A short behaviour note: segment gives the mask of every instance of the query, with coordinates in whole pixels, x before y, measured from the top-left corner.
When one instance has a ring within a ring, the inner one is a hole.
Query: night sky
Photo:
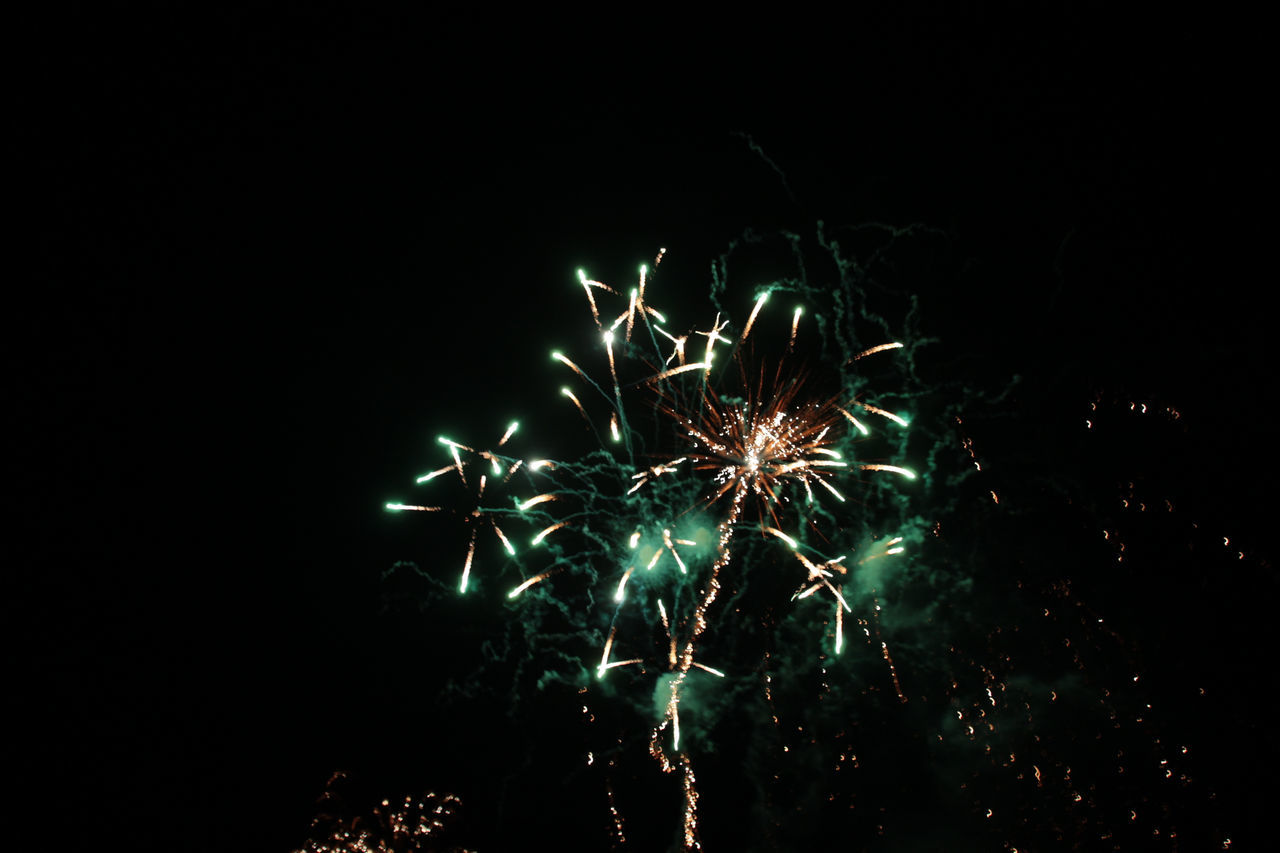
[[[13,79],[21,228],[8,337],[17,558],[7,563],[17,754],[8,767],[16,849],[295,850],[303,845],[329,775],[350,773],[349,809],[428,790],[462,797],[453,843],[488,852],[551,843],[559,849],[611,849],[604,776],[583,757],[623,732],[617,784],[633,850],[667,849],[679,823],[678,779],[659,774],[627,709],[592,696],[601,720],[587,725],[575,687],[503,681],[511,661],[477,669],[506,630],[500,584],[460,603],[452,596],[466,536],[432,520],[384,512],[387,500],[430,501],[412,479],[449,461],[437,434],[486,443],[519,418],[530,454],[540,437],[566,454],[593,449],[547,351],[586,351],[592,326],[575,270],[624,288],[665,247],[652,303],[705,327],[712,261],[758,238],[767,249],[733,256],[739,329],[757,286],[776,277],[777,233],[799,234],[815,281],[830,273],[816,235],[839,234],[852,255],[866,248],[850,226],[918,227],[879,270],[890,307],[918,299],[918,333],[939,340],[914,358],[936,393],[924,412],[965,418],[965,431],[939,424],[942,458],[964,469],[968,436],[985,470],[912,511],[947,524],[943,552],[971,581],[965,655],[1016,653],[1026,691],[1065,682],[1059,652],[1008,635],[1064,580],[1120,639],[1090,639],[1078,685],[1091,714],[1037,722],[1046,752],[1098,783],[1084,812],[1064,803],[1066,787],[1029,794],[992,767],[982,749],[930,752],[941,680],[913,654],[899,666],[909,703],[836,689],[868,764],[831,788],[863,802],[834,819],[791,790],[765,808],[739,748],[755,731],[729,717],[701,783],[704,849],[996,850],[1019,842],[1034,849],[1267,849],[1278,747],[1267,700],[1275,664],[1272,424],[1277,401],[1269,334],[1275,228],[1274,65],[1253,21],[1121,20],[1081,13],[727,23],[723,31],[692,32],[682,18],[569,24],[549,14],[502,22],[299,8],[262,14],[95,13],[31,26]],[[1191,744],[1190,785],[1114,779],[1113,747],[1137,752],[1135,766],[1171,744]],[[1177,507],[1158,523],[1116,509],[1124,496]],[[1113,735],[1108,712],[1126,718],[1150,702],[1151,721]],[[408,561],[440,582],[386,573]],[[598,644],[561,649],[594,665]],[[1151,825],[1178,826],[1183,841],[1150,835]],[[1124,532],[1127,561],[1100,530]],[[1104,694],[1140,671],[1142,687]],[[845,656],[879,653],[855,642]]]

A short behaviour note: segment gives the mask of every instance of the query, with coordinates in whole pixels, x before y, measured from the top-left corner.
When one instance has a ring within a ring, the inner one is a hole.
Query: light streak
[[[522,511],[526,510],[536,505],[546,502],[557,500],[558,496],[552,493],[544,493],[528,499],[518,504],[518,509]]]
[[[579,282],[583,285],[589,303],[592,316],[599,328],[600,324],[600,318],[597,305],[594,297],[591,291],[592,286],[611,293],[615,293],[612,289],[600,282],[588,279],[584,270],[578,269]]]
[[[655,550],[650,560],[646,566],[646,570],[652,570],[659,560],[662,554],[661,549],[655,549]]]
[[[682,574],[687,574],[687,568],[679,554],[677,552],[671,538],[669,529],[663,529],[663,539],[664,545],[670,552],[676,561]]]
[[[508,427],[506,431],[498,442],[499,447],[503,446],[512,436],[517,430],[519,426],[518,422],[513,421]]]
[[[601,673],[608,670],[625,666],[644,663],[644,659],[640,658],[628,659],[630,660],[614,661],[609,663],[598,671]]]
[[[616,369],[616,363],[613,348],[613,342],[614,336],[612,330],[603,333],[603,340],[605,344],[615,396],[619,393],[619,386]],[[628,329],[628,339],[630,331],[630,323]]]
[[[857,428],[862,435],[865,436],[869,435],[869,429],[855,417],[842,407],[836,407],[839,412]]]
[[[597,678],[602,677],[607,667],[610,653],[616,632],[616,627],[612,627],[610,631],[605,643],[602,654],[600,663],[597,669]]]
[[[529,578],[513,589],[508,594],[508,599],[515,599],[523,592],[532,586],[542,581],[556,573],[557,569],[551,569]]]
[[[799,547],[797,542],[791,537],[776,528],[768,527],[763,531],[785,541],[793,550]]]
[[[634,566],[630,566],[626,570],[619,581],[616,591],[614,595],[614,600],[619,603],[623,601],[625,585],[634,570]]]
[[[581,377],[585,379],[589,379],[585,372],[572,361],[558,351],[553,351],[550,358],[567,366]]]
[[[769,292],[765,290],[757,299],[740,338],[740,342],[744,342],[748,336],[761,309],[769,296]]]
[[[431,480],[449,471],[454,470],[454,466],[447,466],[418,477],[415,482],[420,484]]]
[[[589,425],[591,422],[589,417],[585,409],[577,398],[568,387],[561,387],[561,394],[569,399],[577,408]]]
[[[819,478],[815,480],[817,484],[825,488],[841,502],[845,502],[845,497],[829,483],[824,479]]]
[[[467,482],[463,465],[459,451],[460,446],[442,437],[440,441],[448,445],[455,463],[455,467],[460,478],[466,487]]]
[[[570,523],[567,521],[563,521],[552,524],[541,531],[533,538],[531,545],[535,546],[539,545],[548,535],[567,526]]]
[[[822,588],[822,583],[817,583],[810,586],[803,591],[793,596],[793,600],[802,600],[810,596]]]
[[[464,593],[466,592],[475,549],[476,529],[473,527],[465,559],[463,570],[459,585],[459,592]]]
[[[902,417],[872,405],[858,401],[854,401],[865,410],[874,414],[878,415],[894,422],[903,427],[907,427],[908,423]]]
[[[681,366],[663,371],[648,378],[643,382],[651,383],[663,380],[677,375],[695,370],[710,369],[710,361],[709,361],[681,365]]]
[[[506,536],[497,525],[495,522],[492,527],[507,551],[512,556],[516,555],[515,548]]]
[[[858,466],[861,470],[876,471],[881,471],[900,474],[908,479],[916,479],[917,475],[911,470],[897,466],[884,464],[872,463],[865,463]]]
[[[903,344],[899,342],[887,343],[874,346],[859,353],[852,358],[849,363],[859,360],[867,356],[886,351],[903,347]]]

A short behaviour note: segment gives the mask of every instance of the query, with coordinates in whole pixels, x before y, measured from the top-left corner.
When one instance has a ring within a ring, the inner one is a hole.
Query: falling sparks
[[[312,822],[310,836],[305,845],[294,853],[390,853],[401,850],[438,850],[441,840],[456,823],[462,800],[451,794],[439,794],[429,791],[417,796],[407,795],[395,800],[384,798],[367,813],[349,816],[350,805],[344,801],[343,790],[347,784],[347,774],[340,771],[331,775],[320,801],[323,810]]]

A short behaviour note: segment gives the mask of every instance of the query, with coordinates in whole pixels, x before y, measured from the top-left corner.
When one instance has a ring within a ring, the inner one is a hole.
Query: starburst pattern
[[[758,295],[738,335],[729,336],[730,321],[718,313],[708,328],[677,334],[666,330],[667,316],[650,303],[646,266],[624,309],[606,325],[600,295],[617,295],[616,289],[578,273],[607,363],[609,382],[601,385],[577,361],[557,350],[551,358],[571,372],[582,388],[560,391],[601,439],[601,448],[584,460],[529,463],[441,438],[454,462],[420,479],[422,483],[451,471],[472,490],[475,507],[463,516],[470,530],[459,592],[466,593],[479,532],[490,528],[513,558],[516,550],[497,522],[507,514],[540,528],[529,544],[546,548],[549,535],[577,532],[587,546],[578,555],[557,545],[549,567],[522,560],[526,577],[507,594],[513,600],[565,570],[600,562],[620,565],[617,574],[590,568],[605,584],[614,609],[595,671],[599,679],[620,668],[662,671],[663,712],[650,731],[650,750],[664,771],[681,774],[684,797],[684,846],[698,848],[697,792],[691,751],[681,738],[681,708],[694,670],[725,678],[725,670],[704,660],[701,649],[745,526],[788,546],[807,573],[804,587],[791,598],[794,604],[823,589],[835,600],[833,653],[842,652],[844,613],[853,611],[841,591],[847,556],[822,555],[814,545],[802,544],[805,527],[818,530],[812,514],[823,501],[848,502],[836,481],[857,471],[887,471],[914,478],[908,467],[850,458],[849,451],[871,431],[850,410],[866,411],[905,429],[904,418],[845,393],[819,393],[811,373],[791,367],[803,312],[796,310],[771,371],[762,357],[753,367],[750,356],[769,291]],[[512,499],[512,508],[480,506],[489,476],[509,481],[523,467],[535,495]],[[630,412],[653,410],[666,422],[667,438],[646,455],[663,457],[657,464],[639,465],[640,434]],[[622,631],[635,614],[657,615],[665,640],[654,656]],[[598,547],[602,530],[629,530],[621,561]],[[611,497],[583,484],[606,473],[628,482],[625,492]],[[888,341],[859,353],[848,362],[901,348]],[[688,344],[693,336],[705,339],[698,361],[688,361]],[[731,349],[726,377],[712,367],[724,347]],[[489,466],[485,473],[467,472],[471,460]],[[705,534],[677,532],[692,520]],[[737,589],[745,580],[741,567],[728,582]],[[607,429],[596,429],[596,415],[603,406]],[[673,577],[659,571],[664,560],[679,572]],[[641,652],[616,657],[620,643]],[[388,509],[427,509],[416,505],[388,504]],[[633,602],[626,593],[645,577]],[[502,447],[515,429],[513,424],[497,445]],[[585,509],[605,502],[606,512]],[[733,393],[724,389],[729,380],[737,380]],[[901,546],[877,554],[903,553]]]

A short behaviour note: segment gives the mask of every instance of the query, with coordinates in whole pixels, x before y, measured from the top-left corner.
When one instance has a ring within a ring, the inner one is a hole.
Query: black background
[[[1135,472],[1188,497],[1207,526],[1237,534],[1249,551],[1249,570],[1176,590],[1137,580],[1120,600],[1152,603],[1130,626],[1155,649],[1175,637],[1181,665],[1229,686],[1222,715],[1206,722],[1226,834],[1259,840],[1268,780],[1256,777],[1277,752],[1262,702],[1273,666],[1270,424],[1276,397],[1268,343],[1275,173],[1270,115],[1275,75],[1257,20],[1126,19],[1061,8],[1051,14],[930,14],[782,22],[733,18],[706,32],[652,10],[483,20],[279,6],[269,12],[73,12],[14,30],[20,43],[11,82],[19,244],[8,319],[15,533],[11,705],[22,710],[9,782],[26,794],[13,808],[24,849],[78,849],[123,838],[126,849],[290,849],[301,844],[328,773],[348,768],[386,796],[431,787],[485,801],[512,758],[485,736],[522,743],[548,734],[497,709],[440,710],[433,673],[485,638],[465,620],[433,631],[381,614],[383,571],[398,559],[430,560],[432,552],[380,507],[436,458],[436,433],[477,434],[551,406],[557,385],[540,359],[585,317],[572,281],[578,266],[618,283],[665,245],[668,282],[702,293],[709,261],[746,228],[813,233],[814,223],[921,223],[944,231],[952,248],[946,285],[919,294],[927,328],[982,388],[1020,374],[1028,423],[1075,419],[1093,394],[1167,402],[1190,424],[1174,448],[1135,441],[1096,461],[1104,491]],[[470,805],[469,844],[508,850],[524,830],[494,823],[487,805]],[[607,846],[602,809],[558,802],[535,810],[589,824],[580,834]],[[1010,459],[1053,450],[1014,440]]]

